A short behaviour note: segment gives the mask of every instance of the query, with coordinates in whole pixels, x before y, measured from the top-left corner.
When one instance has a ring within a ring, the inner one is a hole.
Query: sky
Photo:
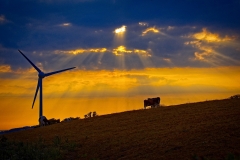
[[[148,98],[161,97],[161,105],[169,105],[227,98],[235,94],[240,94],[240,88],[240,0],[184,0],[180,1],[175,0],[74,0],[0,0],[0,130],[17,127],[34,125],[38,124],[39,112],[39,102],[38,97],[32,110],[31,109],[37,83],[38,73],[18,51],[19,49],[35,64],[45,73],[72,67],[76,67],[75,69],[47,77],[43,79],[43,114],[48,118],[57,118],[78,117],[83,118],[86,113],[95,111],[100,115],[139,109],[143,109],[143,100]]]

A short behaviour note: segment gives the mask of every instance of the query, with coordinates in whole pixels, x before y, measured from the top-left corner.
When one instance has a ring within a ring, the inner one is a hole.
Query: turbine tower
[[[42,90],[43,92],[42,88],[43,88],[42,86],[42,82],[43,78],[51,75],[59,73],[65,71],[76,68],[76,67],[69,68],[65,69],[52,72],[46,73],[43,72],[35,65],[19,50],[18,50],[27,60],[38,72],[38,82],[34,98],[33,102],[32,107],[33,108],[37,94],[38,94],[38,90],[40,90],[39,101],[39,119],[42,115],[43,117],[43,110],[42,95]]]

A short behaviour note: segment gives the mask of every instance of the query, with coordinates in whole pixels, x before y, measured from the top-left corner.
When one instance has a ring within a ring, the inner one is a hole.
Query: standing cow
[[[155,97],[157,98],[149,98],[146,100],[144,100],[144,108],[145,110],[147,106],[151,106],[151,108],[156,108],[160,106],[160,97]]]

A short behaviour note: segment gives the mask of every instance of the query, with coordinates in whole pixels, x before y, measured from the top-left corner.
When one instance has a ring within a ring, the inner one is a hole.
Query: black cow
[[[160,106],[160,97],[155,97],[157,98],[149,98],[146,100],[144,100],[144,108],[146,109],[147,106],[151,106],[151,108],[156,108]]]

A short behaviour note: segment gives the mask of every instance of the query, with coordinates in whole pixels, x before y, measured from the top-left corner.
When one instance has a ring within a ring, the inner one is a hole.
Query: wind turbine
[[[43,110],[42,95],[43,88],[42,85],[43,78],[47,77],[51,75],[59,73],[65,71],[76,68],[76,67],[69,68],[65,69],[52,72],[46,73],[43,72],[35,65],[19,50],[18,50],[27,60],[38,72],[38,82],[34,98],[32,106],[33,109],[34,105],[35,102],[36,98],[36,97],[38,93],[39,88],[40,89],[39,102],[39,119],[43,114]]]

